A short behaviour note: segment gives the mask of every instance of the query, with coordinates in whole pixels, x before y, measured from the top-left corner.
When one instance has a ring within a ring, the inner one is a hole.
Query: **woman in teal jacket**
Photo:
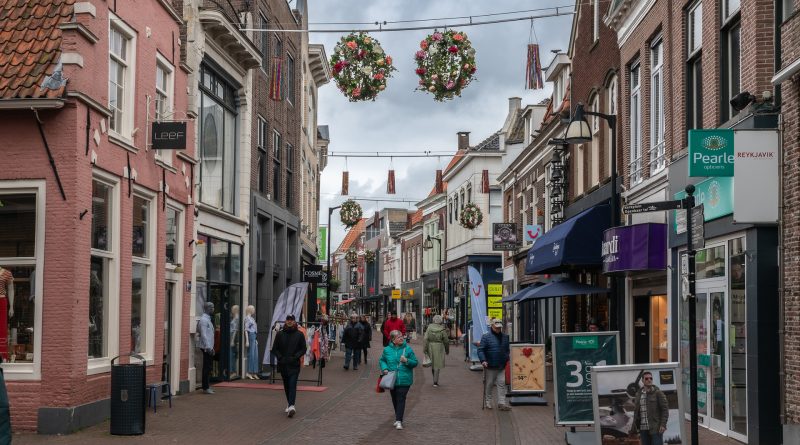
[[[402,423],[407,395],[413,382],[413,368],[417,366],[418,361],[411,347],[407,345],[402,333],[398,330],[394,330],[389,333],[390,342],[384,349],[381,357],[379,361],[383,376],[390,371],[396,371],[396,378],[394,389],[390,390],[392,402],[395,412],[396,421],[394,423],[395,428],[399,430],[403,429]]]

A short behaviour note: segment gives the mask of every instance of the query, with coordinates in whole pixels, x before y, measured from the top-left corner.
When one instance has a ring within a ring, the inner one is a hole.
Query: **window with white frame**
[[[273,130],[273,148],[272,152],[273,156],[273,165],[272,176],[273,180],[272,199],[277,202],[280,202],[281,192],[281,182],[282,174],[281,170],[282,148],[282,136],[277,130]]]
[[[257,122],[258,132],[257,136],[258,156],[258,161],[257,165],[258,171],[258,191],[262,193],[267,193],[268,181],[268,166],[267,131],[267,122],[261,115],[257,115]]]
[[[0,317],[1,328],[4,335],[3,342],[9,348],[2,352],[2,366],[6,380],[15,379],[36,379],[40,377],[41,319],[41,299],[44,255],[45,181],[0,181],[0,234],[0,287],[0,299],[7,308],[7,312]]]
[[[105,372],[104,366],[108,366],[107,360],[117,353],[118,345],[118,332],[115,328],[118,324],[119,288],[119,185],[110,177],[96,173],[92,186],[91,252],[90,258],[88,320],[88,355],[90,372]]]
[[[576,145],[574,150],[576,162],[574,164],[574,168],[575,186],[574,191],[576,197],[581,195],[585,191],[584,187],[585,187],[584,179],[586,172],[586,158],[585,154],[586,148],[586,144],[582,144]]]
[[[155,106],[154,121],[168,120],[172,118],[173,101],[174,93],[174,84],[173,67],[168,61],[159,54],[157,54],[155,89]],[[156,150],[155,155],[156,159],[169,166],[173,166],[173,150]]]
[[[269,73],[269,34],[265,31],[260,32],[258,37],[259,41],[259,49],[262,55],[261,68],[265,73]],[[268,21],[266,17],[263,13],[259,13],[259,21],[260,29],[264,30],[268,29]]]
[[[287,101],[291,104],[295,103],[295,59],[291,55],[287,54],[287,86],[286,95]]]
[[[600,142],[599,138],[600,130],[600,126],[599,117],[595,116],[591,116],[591,123],[592,139],[590,143],[591,147],[591,152],[590,156],[591,160],[590,177],[589,185],[592,187],[599,184],[600,180],[600,168],[601,164],[600,153]],[[595,94],[590,102],[590,110],[594,112],[600,112],[599,99],[599,95]]]
[[[166,234],[165,249],[166,263],[168,267],[173,267],[182,264],[183,258],[182,246],[183,232],[183,211],[168,204],[166,211],[166,219],[165,230]]]
[[[722,27],[722,46],[721,56],[722,78],[722,122],[725,122],[738,112],[730,104],[731,99],[740,93],[741,89],[741,18],[739,13],[738,2],[728,1],[728,7],[737,9],[729,9]]]
[[[723,0],[723,18],[726,19],[731,17],[736,14],[740,10],[741,0]]]
[[[131,295],[130,341],[131,351],[142,355],[149,359],[152,359],[152,351],[154,320],[149,314],[154,307],[155,297],[155,276],[153,268],[156,223],[155,218],[155,210],[151,197],[135,194],[133,198]]]
[[[206,65],[202,65],[200,76],[200,129],[199,133],[201,202],[232,214],[236,213],[236,180],[238,168],[237,163],[237,111],[236,89],[223,77]]]
[[[630,157],[629,168],[630,184],[633,185],[642,181],[642,161],[641,138],[641,106],[640,83],[640,65],[638,61],[631,65],[630,72],[630,102],[629,106],[630,124]]]
[[[613,75],[607,85],[607,98],[606,102],[607,114],[612,115],[618,115],[618,92],[617,76]],[[615,136],[611,133],[617,130],[608,124],[606,132],[606,153],[608,153],[607,160],[607,171],[609,175],[612,169],[612,163],[617,161],[611,157],[611,145],[613,136]]]
[[[650,173],[651,175],[664,169],[666,165],[664,133],[665,131],[665,118],[663,98],[663,42],[660,36],[655,41],[651,48],[651,64],[650,99],[651,110],[650,131],[651,140],[650,149]]]
[[[110,24],[109,31],[109,108],[111,112],[109,119],[109,129],[116,135],[126,139],[131,139],[134,122],[134,101],[136,38],[135,31],[112,13],[109,17]]]
[[[687,103],[687,125],[688,129],[697,129],[702,128],[703,115],[702,111],[703,107],[703,102],[702,59],[701,55],[702,43],[702,2],[699,0],[688,8],[686,20],[687,26],[687,76],[686,85],[687,89],[686,93]]]

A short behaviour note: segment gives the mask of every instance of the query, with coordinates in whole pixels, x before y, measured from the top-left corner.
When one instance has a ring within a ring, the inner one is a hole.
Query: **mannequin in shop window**
[[[239,338],[239,323],[240,307],[234,304],[231,308],[230,335],[230,378],[233,379],[238,377]]]
[[[0,355],[4,361],[8,359],[8,321],[14,314],[14,278],[10,270],[0,267]]]
[[[210,388],[210,377],[215,351],[215,327],[211,317],[214,313],[214,304],[211,302],[206,302],[203,307],[204,312],[198,321],[196,330],[198,337],[197,346],[203,353],[202,378],[202,389],[207,394],[213,394],[214,390]]]
[[[244,323],[245,347],[247,350],[247,371],[245,377],[249,379],[259,379],[258,375],[259,371],[258,348],[257,336],[257,324],[254,317],[255,313],[255,307],[252,305],[246,306]]]

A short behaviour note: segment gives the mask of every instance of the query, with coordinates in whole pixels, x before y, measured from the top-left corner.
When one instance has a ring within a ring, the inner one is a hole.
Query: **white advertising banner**
[[[734,164],[734,209],[733,218],[735,223],[777,223],[778,219],[779,193],[779,166],[780,134],[778,130],[735,130],[734,135],[735,159]]]

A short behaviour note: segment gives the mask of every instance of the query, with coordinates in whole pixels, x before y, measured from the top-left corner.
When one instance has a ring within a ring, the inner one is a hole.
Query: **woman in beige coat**
[[[433,377],[433,386],[438,387],[439,374],[441,369],[445,367],[445,355],[449,353],[449,340],[447,331],[443,324],[443,319],[441,315],[437,315],[433,317],[433,321],[427,328],[424,337],[424,354],[430,358]]]

